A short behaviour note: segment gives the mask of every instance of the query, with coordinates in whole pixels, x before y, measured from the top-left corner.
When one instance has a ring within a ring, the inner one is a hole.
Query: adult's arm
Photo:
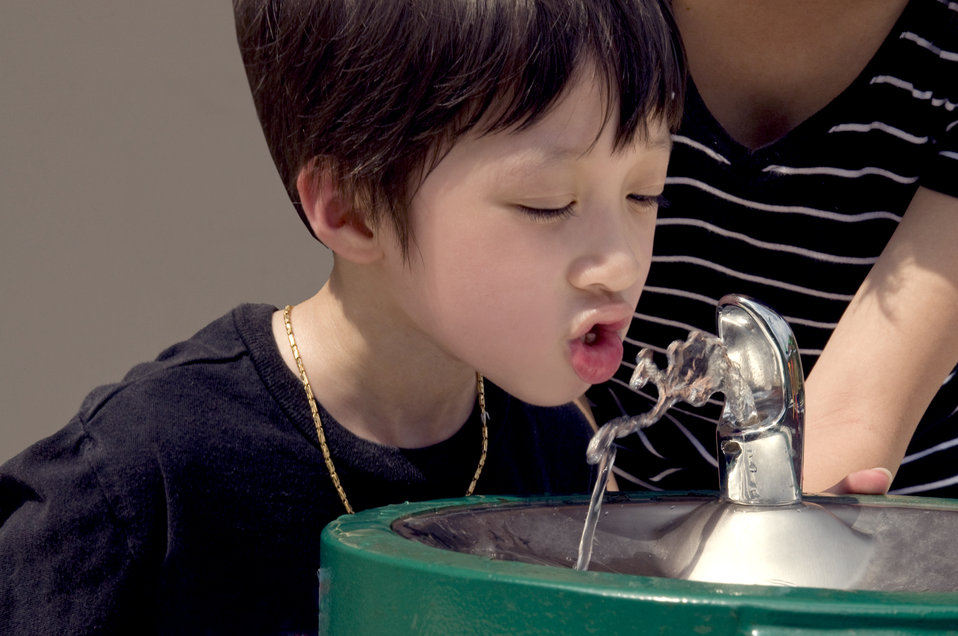
[[[945,378],[958,361],[958,199],[926,188],[919,188],[895,233],[849,305],[806,382],[806,432],[804,470],[804,490],[818,493],[841,482],[845,476],[865,468],[884,467],[896,473],[918,422]]]

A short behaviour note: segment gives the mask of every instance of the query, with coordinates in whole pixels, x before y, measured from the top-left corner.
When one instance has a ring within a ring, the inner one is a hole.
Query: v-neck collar
[[[678,134],[688,127],[707,133],[707,138],[715,141],[719,153],[733,163],[747,163],[765,164],[776,156],[792,153],[791,148],[828,132],[826,126],[830,127],[836,120],[835,112],[839,112],[858,102],[856,94],[867,87],[880,68],[886,57],[893,55],[893,49],[900,42],[901,36],[918,4],[917,0],[911,0],[905,7],[878,49],[859,74],[841,91],[821,108],[776,139],[753,149],[735,139],[717,119],[706,104],[690,74],[687,81],[686,106],[683,124]]]

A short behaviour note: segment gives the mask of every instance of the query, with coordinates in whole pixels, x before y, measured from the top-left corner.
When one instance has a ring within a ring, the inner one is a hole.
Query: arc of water
[[[587,462],[599,465],[599,474],[590,500],[590,504],[580,543],[576,569],[585,571],[591,558],[593,539],[602,501],[615,460],[615,440],[656,423],[676,402],[683,401],[697,407],[704,405],[711,396],[721,391],[726,397],[726,413],[738,422],[747,423],[757,419],[753,397],[751,391],[738,372],[735,364],[728,356],[723,342],[717,337],[693,330],[685,341],[674,341],[667,349],[667,368],[663,371],[654,363],[652,350],[642,348],[636,359],[636,367],[630,380],[630,387],[637,391],[650,382],[657,387],[657,401],[651,410],[638,416],[624,416],[613,420],[602,426],[590,442],[587,452]]]

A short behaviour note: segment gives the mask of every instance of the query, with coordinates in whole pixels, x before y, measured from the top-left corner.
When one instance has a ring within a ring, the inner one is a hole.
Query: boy
[[[320,530],[341,513],[392,503],[481,493],[530,495],[587,492],[591,475],[583,455],[591,430],[570,402],[590,384],[610,378],[622,357],[622,339],[647,273],[656,208],[682,99],[683,63],[666,8],[654,1],[387,0],[303,2],[235,0],[237,31],[257,110],[280,174],[309,230],[335,253],[333,272],[318,294],[291,308],[243,305],[113,385],[95,390],[66,429],[10,460],[0,475],[0,631],[49,633],[128,632],[298,633],[316,631]]]

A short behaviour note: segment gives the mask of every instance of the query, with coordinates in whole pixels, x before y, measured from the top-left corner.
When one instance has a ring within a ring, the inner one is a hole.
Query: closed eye
[[[630,194],[627,199],[636,203],[643,208],[647,207],[653,209],[669,207],[669,202],[662,194],[656,195],[648,195]]]
[[[522,212],[537,221],[544,222],[553,222],[573,216],[575,213],[574,202],[560,208],[538,208],[520,205],[519,208]]]

